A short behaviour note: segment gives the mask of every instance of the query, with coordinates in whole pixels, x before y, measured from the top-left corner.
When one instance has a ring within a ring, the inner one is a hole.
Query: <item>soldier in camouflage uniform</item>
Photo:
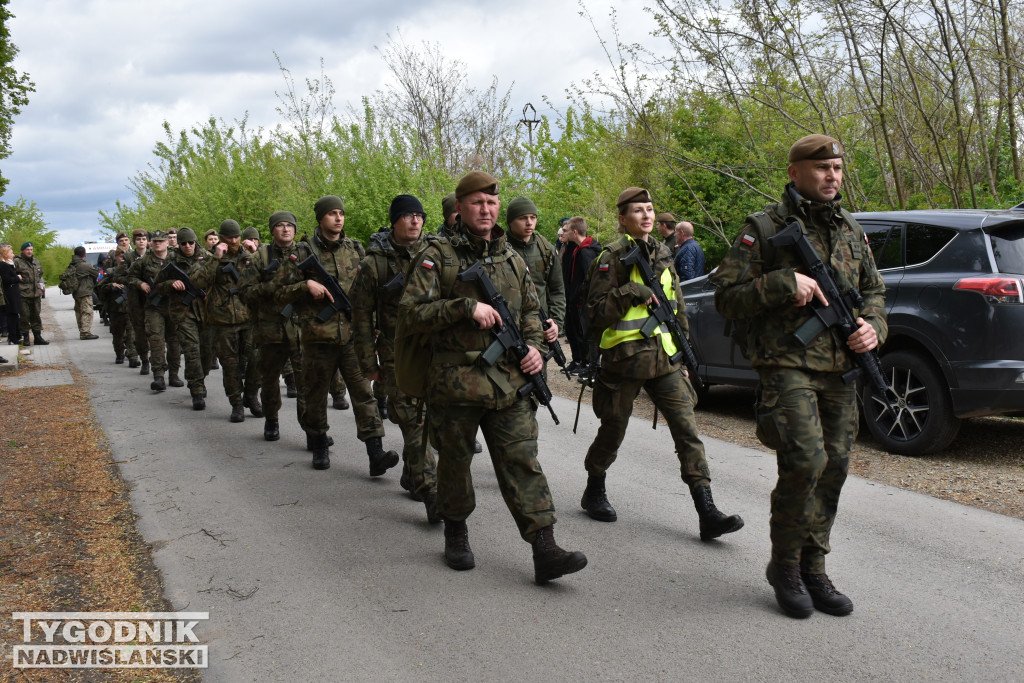
[[[825,135],[811,135],[798,140],[790,150],[788,173],[791,180],[781,202],[767,206],[764,213],[775,232],[763,233],[760,214],[750,216],[714,277],[716,307],[727,319],[749,321],[746,351],[760,377],[756,410],[758,439],[777,453],[779,478],[771,499],[770,532],[773,552],[766,573],[781,608],[791,617],[807,617],[816,609],[838,616],[851,613],[853,602],[835,588],[825,571],[825,559],[842,486],[848,474],[849,454],[859,426],[855,385],[845,383],[841,375],[855,367],[848,351],[863,353],[877,347],[886,337],[884,287],[860,226],[840,205],[843,172],[842,147],[838,141]],[[812,317],[811,300],[826,301],[816,281],[804,272],[794,249],[770,247],[765,240],[792,220],[797,220],[810,243],[830,269],[842,292],[857,288],[863,297],[856,331],[844,340],[835,329],[825,331],[804,347],[792,333]]]
[[[167,271],[161,271],[155,280],[157,292],[167,298],[168,315],[174,327],[185,361],[185,379],[188,385],[194,410],[204,410],[206,394],[205,377],[209,370],[209,357],[204,358],[200,343],[205,301],[187,292],[185,284]],[[169,251],[167,262],[175,264],[192,280],[203,265],[208,255],[198,243],[197,236],[191,228],[183,227],[178,233],[178,246],[173,252]]]
[[[363,376],[355,353],[352,324],[346,313],[336,311],[324,320],[317,317],[333,299],[327,288],[315,279],[313,271],[302,272],[307,279],[286,287],[279,288],[276,296],[280,304],[297,303],[301,318],[302,383],[306,398],[306,429],[309,447],[313,450],[313,468],[326,469],[330,467],[327,410],[329,386],[335,370],[340,370],[351,394],[357,427],[357,438],[365,443],[371,476],[380,476],[399,462],[399,454],[394,451],[384,451],[382,445],[383,427],[369,381]],[[313,238],[306,243],[328,273],[336,278],[342,290],[348,294],[361,260],[365,254],[361,244],[345,235],[344,228],[345,215],[343,202],[338,196],[328,195],[317,200],[314,209],[318,225]]]
[[[114,287],[114,281],[118,269],[125,261],[124,251],[119,247],[100,262],[105,274],[97,284],[96,289],[97,294],[105,306],[109,316],[113,347],[115,351],[115,364],[123,364],[127,351],[126,331],[130,328],[130,322],[127,315],[127,301],[123,294],[123,288]]]
[[[461,179],[456,189],[456,207],[460,216],[450,240],[434,237],[410,268],[406,289],[400,302],[400,328],[429,337],[430,352],[426,398],[430,433],[439,447],[437,474],[438,513],[445,522],[445,556],[448,566],[459,571],[474,568],[475,559],[469,545],[466,521],[476,506],[471,471],[473,437],[479,428],[484,433],[501,492],[524,540],[532,544],[536,582],[541,583],[581,570],[588,561],[581,552],[566,552],[557,545],[553,536],[554,508],[547,480],[537,459],[536,401],[517,393],[529,376],[542,371],[543,332],[535,290],[523,260],[507,244],[504,230],[496,222],[500,205],[497,180],[485,172],[473,171]],[[502,323],[497,310],[485,302],[478,282],[456,280],[450,269],[462,270],[478,261],[505,300],[530,350],[521,361],[508,351],[489,367],[479,357],[493,342],[491,328]]]
[[[41,332],[41,301],[45,294],[45,286],[43,282],[43,269],[39,260],[34,257],[34,247],[31,242],[25,242],[22,246],[20,254],[14,258],[15,271],[21,278],[19,286],[21,298],[21,319],[20,330],[23,335],[23,345],[29,346],[29,333],[31,329],[35,345],[49,345],[48,341],[43,338]]]
[[[145,328],[144,307],[145,303],[142,294],[138,289],[129,287],[128,272],[132,264],[146,253],[149,244],[148,233],[140,228],[132,230],[132,241],[134,249],[125,253],[126,260],[125,264],[119,268],[115,276],[114,287],[119,285],[125,289],[127,301],[127,308],[132,329],[132,335],[137,353],[137,357],[129,356],[129,368],[140,367],[140,375],[146,375],[150,373],[150,352],[147,334]]]
[[[153,232],[150,249],[130,266],[127,277],[129,286],[142,293],[145,298],[144,316],[153,374],[152,391],[166,391],[167,385],[164,375],[170,364],[170,373],[177,382],[172,382],[172,386],[183,386],[181,380],[176,378],[180,361],[180,347],[177,342],[176,327],[168,311],[168,297],[156,289],[156,278],[170,258],[167,233],[159,230]],[[170,343],[173,336],[174,344]]]
[[[451,237],[454,233],[454,227],[457,221],[456,200],[455,193],[451,192],[442,199],[442,221],[437,230],[436,234],[443,237]]]
[[[525,261],[529,269],[541,307],[548,316],[546,322],[548,326],[544,331],[544,340],[548,345],[557,340],[559,332],[563,325],[566,309],[565,287],[560,260],[553,245],[542,235],[535,232],[537,221],[537,208],[531,200],[518,196],[509,203],[506,214],[506,222],[508,229],[508,243]]]
[[[436,466],[432,451],[426,447],[422,401],[399,390],[395,376],[394,344],[399,302],[404,290],[405,274],[413,257],[422,244],[422,231],[425,215],[420,200],[410,195],[400,195],[392,201],[389,211],[392,230],[371,234],[370,246],[354,280],[351,295],[354,310],[353,321],[356,352],[363,375],[385,388],[391,421],[400,427],[404,438],[402,486],[425,505],[428,521],[437,523]]]
[[[207,291],[206,324],[212,329],[214,352],[221,362],[223,386],[232,408],[230,422],[244,422],[243,395],[250,406],[259,405],[257,393],[259,389],[258,367],[253,363],[248,363],[243,376],[243,359],[248,357],[252,343],[248,306],[243,301],[240,294],[248,269],[252,267],[250,255],[241,247],[241,229],[237,222],[227,218],[220,225],[219,242],[214,248],[211,258],[207,258],[193,279],[194,285]],[[253,416],[262,416],[250,407]]]
[[[632,187],[621,192],[617,200],[619,228],[626,234],[606,248],[592,266],[586,304],[591,332],[599,342],[601,365],[594,388],[593,410],[602,423],[584,461],[589,479],[580,504],[594,520],[613,522],[618,518],[605,493],[606,472],[616,459],[638,393],[644,388],[668,424],[678,456],[682,480],[688,485],[698,515],[701,540],[708,540],[739,530],[744,522],[738,515],[726,516],[717,509],[711,495],[709,470],[693,413],[696,397],[683,363],[670,360],[677,352],[676,342],[663,324],[646,339],[640,331],[650,316],[648,304],[661,297],[671,301],[683,331],[689,332],[683,297],[668,248],[651,234],[655,216],[651,196],[644,188]],[[637,265],[627,266],[620,259],[636,247],[651,266],[661,288],[654,292],[642,283]]]
[[[296,215],[287,211],[279,211],[268,217],[272,240],[255,251],[243,295],[254,317],[253,324],[254,340],[260,351],[257,356],[260,370],[262,403],[265,418],[264,437],[268,442],[280,440],[279,413],[282,403],[279,381],[289,363],[291,371],[299,374],[300,382],[302,366],[297,314],[293,313],[294,306],[276,303],[275,294],[278,289],[299,283],[304,279],[296,267],[311,253],[306,243],[294,241],[297,224]],[[306,403],[304,394],[299,392],[296,406],[298,423],[305,430]]]

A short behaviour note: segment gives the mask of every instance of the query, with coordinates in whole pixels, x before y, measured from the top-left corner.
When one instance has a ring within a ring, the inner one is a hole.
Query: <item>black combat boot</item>
[[[587,557],[580,551],[568,552],[558,546],[554,538],[552,525],[538,530],[532,544],[535,569],[535,580],[537,584],[542,584],[565,575],[579,571],[587,565]]]
[[[23,335],[22,344],[22,346],[28,347],[31,346],[30,340],[30,336],[29,332],[25,332]]]
[[[123,355],[116,355],[115,360],[115,364],[123,364],[125,359]]]
[[[444,520],[445,554],[446,563],[451,568],[457,570],[468,570],[475,567],[475,559],[469,544],[467,526],[465,521],[454,521]]]
[[[711,491],[709,486],[700,486],[690,491],[699,516],[700,528],[700,537],[702,541],[710,540],[725,534],[737,531],[743,527],[744,523],[741,517],[737,515],[727,516],[718,510],[713,500]]]
[[[244,406],[240,403],[236,405],[232,405],[232,409],[231,414],[229,419],[233,423],[239,423],[244,422],[245,418],[244,413]]]
[[[167,387],[164,378],[162,374],[160,375],[155,375],[154,380],[150,385],[152,390],[159,392],[165,391]]]
[[[385,452],[382,447],[382,441],[380,437],[372,437],[365,442],[367,453],[369,458],[370,476],[374,477],[383,475],[389,469],[397,465],[400,459],[399,455],[396,451],[392,450]]]
[[[327,470],[330,466],[328,439],[327,435],[314,435],[308,437],[313,450],[312,467],[317,470]]]
[[[315,450],[314,437],[307,433],[306,438],[306,450],[311,452]],[[335,442],[332,436],[327,435],[327,443],[328,447],[333,446]]]
[[[812,601],[814,608],[831,615],[844,616],[853,612],[852,600],[837,590],[825,573],[817,574],[812,574],[801,572],[801,578]]]
[[[298,395],[295,379],[295,373],[288,373],[284,375],[284,379],[286,387],[286,396],[289,398],[296,398]]]
[[[168,385],[172,387],[183,387],[185,383],[176,373],[171,373],[168,380]]]
[[[482,453],[482,445],[478,439],[474,439],[474,447],[473,451],[475,455],[476,454]]]
[[[267,441],[276,441],[280,439],[279,426],[279,422],[278,418],[266,418],[264,430],[264,439]]]
[[[587,484],[581,500],[581,506],[592,519],[605,522],[615,522],[618,514],[610,504],[606,495],[605,484],[606,474],[588,476]]]
[[[773,561],[768,564],[766,571],[766,577],[769,583],[774,589],[778,604],[787,615],[796,618],[807,618],[814,612],[814,605],[801,578],[798,566],[781,565]]]
[[[340,410],[346,410],[350,408],[350,405],[344,393],[342,395],[333,398],[333,408]]]
[[[204,396],[201,394],[195,394],[191,396],[192,402],[192,406],[193,410],[198,411],[205,410],[206,405]]]
[[[138,357],[130,358],[128,364],[129,368],[136,368],[140,367],[141,363]]]
[[[41,332],[37,332],[33,331],[33,341],[34,345],[47,345],[50,343],[42,337]]]
[[[251,413],[254,417],[263,417],[263,412],[262,405],[257,395],[243,397],[243,406],[249,409]]]
[[[214,357],[211,362],[210,370],[219,370],[221,369],[218,358]]]
[[[148,375],[150,372],[150,363],[148,359],[141,360],[140,375]]]
[[[439,523],[441,520],[437,512],[437,495],[433,492],[429,492],[423,496],[423,501],[425,508],[428,523],[433,524]]]
[[[388,401],[386,395],[377,399],[377,403],[378,411],[380,417],[382,421],[388,419]]]
[[[409,492],[411,498],[416,501],[421,501],[424,499],[413,489],[411,479],[411,472],[407,463],[403,463],[402,473],[400,479],[400,485],[404,490]]]

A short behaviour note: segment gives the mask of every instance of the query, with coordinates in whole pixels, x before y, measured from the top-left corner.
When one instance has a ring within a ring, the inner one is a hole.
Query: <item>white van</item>
[[[94,242],[86,241],[79,244],[86,249],[85,259],[93,266],[99,268],[99,263],[108,253],[117,249],[117,242]]]

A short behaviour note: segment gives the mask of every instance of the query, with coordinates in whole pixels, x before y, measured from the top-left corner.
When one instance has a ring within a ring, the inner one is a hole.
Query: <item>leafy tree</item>
[[[70,261],[72,248],[55,244],[57,237],[57,231],[48,228],[40,208],[33,202],[29,202],[22,196],[13,204],[0,204],[0,242],[7,242],[11,244],[16,255],[24,242],[32,242],[34,249],[34,256],[43,264],[45,281],[49,284],[56,284],[58,277]]]
[[[14,116],[20,113],[22,107],[28,104],[28,93],[35,91],[34,84],[26,73],[19,73],[13,68],[12,63],[19,50],[11,41],[8,26],[8,20],[14,17],[7,8],[10,0],[0,0],[0,160],[9,157],[11,153],[10,142]],[[0,172],[0,197],[4,194],[9,181]]]

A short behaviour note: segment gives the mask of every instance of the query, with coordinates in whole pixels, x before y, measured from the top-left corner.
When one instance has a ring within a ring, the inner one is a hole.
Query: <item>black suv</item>
[[[936,452],[948,446],[959,432],[960,418],[996,415],[1024,415],[1024,205],[1008,210],[941,210],[863,213],[854,214],[863,226],[886,286],[889,336],[880,353],[886,381],[900,403],[895,417],[866,391],[862,391],[864,420],[873,436],[890,452],[908,455]],[[706,383],[757,385],[757,375],[729,339],[727,322],[714,310],[714,289],[705,276],[683,284],[692,335]]]

